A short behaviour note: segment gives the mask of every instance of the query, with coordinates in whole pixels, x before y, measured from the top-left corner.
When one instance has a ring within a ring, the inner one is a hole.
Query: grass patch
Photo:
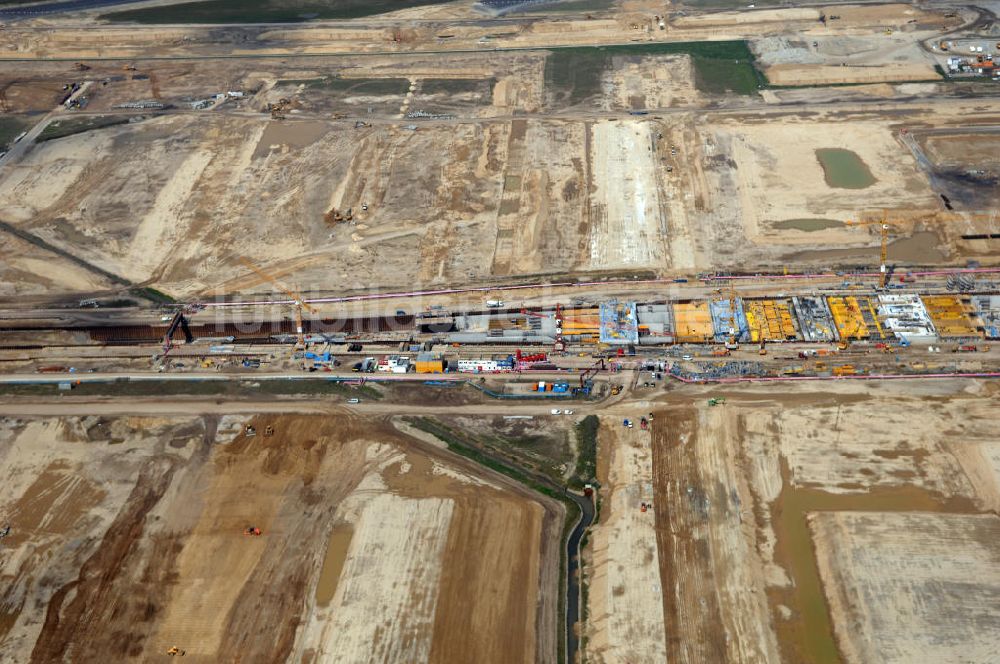
[[[401,78],[378,78],[358,79],[334,77],[297,80],[293,79],[280,80],[280,84],[302,85],[308,90],[319,90],[357,94],[380,95],[405,95],[409,90],[410,80]]]
[[[600,424],[599,418],[595,415],[588,415],[576,425],[575,431],[577,440],[577,459],[575,471],[568,484],[572,487],[579,489],[596,477],[597,435]]]
[[[63,120],[56,120],[48,124],[39,135],[37,142],[42,142],[70,136],[97,129],[129,123],[129,118],[125,117],[103,116],[94,117],[80,117]]]
[[[504,12],[505,15],[511,15],[537,13],[569,13],[594,11],[595,12],[610,9],[613,4],[614,0],[551,0],[543,3],[526,5],[508,12]]]
[[[10,146],[16,137],[30,126],[30,121],[26,118],[8,115],[2,115],[0,118],[0,151],[6,151]]]
[[[485,92],[489,95],[497,81],[494,77],[490,79],[424,79],[420,85],[420,93],[429,95],[440,94],[454,95],[461,94],[472,94]]]
[[[294,22],[315,19],[347,19],[371,16],[413,7],[443,4],[452,0],[210,0],[206,2],[190,2],[102,14],[101,19],[117,22],[132,22],[154,24],[189,23],[239,23]]]
[[[731,93],[749,95],[769,85],[766,76],[756,67],[755,58],[746,40],[625,45],[596,47],[577,47],[552,49],[545,60],[545,83],[547,88],[554,88],[558,101],[571,105],[579,103],[600,93],[602,75],[616,56],[650,56],[686,54],[691,56],[695,72],[695,84],[700,91],[710,94]]]
[[[150,287],[142,287],[131,290],[131,293],[136,296],[144,298],[158,304],[166,304],[175,303],[176,301],[173,297],[154,288]]]

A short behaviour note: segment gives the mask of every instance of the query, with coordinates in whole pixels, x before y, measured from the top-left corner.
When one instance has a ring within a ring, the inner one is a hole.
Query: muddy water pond
[[[949,254],[942,250],[940,237],[932,231],[919,231],[908,237],[891,241],[888,247],[888,261],[894,264],[898,263],[924,265],[938,263],[948,258]],[[829,261],[855,261],[862,260],[871,265],[878,255],[873,257],[873,252],[878,252],[868,247],[821,250],[809,250],[796,252],[787,256],[786,260],[806,262]],[[876,242],[878,236],[873,236]]]
[[[862,159],[854,151],[838,148],[822,148],[815,151],[818,160],[823,170],[825,179],[828,186],[833,188],[854,189],[863,189],[875,184],[876,179]]]
[[[326,554],[322,566],[319,580],[316,589],[316,603],[321,606],[328,606],[335,594],[343,567],[345,563],[353,533],[353,528],[349,525],[345,524],[336,526],[331,533]]]
[[[843,222],[836,220],[816,218],[804,218],[802,219],[791,219],[773,222],[771,225],[773,229],[782,230],[798,230],[806,232],[812,232],[834,228],[839,228],[844,226]]]
[[[313,144],[325,135],[331,129],[330,125],[324,122],[312,121],[272,121],[266,127],[258,143],[254,153],[254,157],[262,157],[268,154],[272,146],[286,145],[292,148],[301,149]]]

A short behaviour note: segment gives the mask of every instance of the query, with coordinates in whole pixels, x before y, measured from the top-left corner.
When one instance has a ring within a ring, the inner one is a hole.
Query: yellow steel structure
[[[844,341],[855,339],[867,339],[870,335],[869,329],[864,316],[859,298],[852,296],[829,296],[827,301],[840,337]]]
[[[677,343],[704,343],[712,340],[714,336],[714,330],[708,301],[697,302],[673,303],[673,309],[675,336]]]
[[[762,336],[765,341],[773,341],[792,340],[796,338],[796,332],[791,309],[788,302],[783,300],[743,300],[743,306],[751,336],[751,342],[758,343]]]
[[[295,309],[297,342],[296,349],[304,349],[306,346],[304,334],[304,328],[302,312],[303,307],[311,313],[316,313],[316,310],[305,302],[301,295],[295,293],[278,281],[276,277],[263,270],[244,257],[240,257],[240,262],[256,274],[273,285],[293,299]]]
[[[981,336],[982,322],[976,317],[975,312],[970,300],[951,295],[922,295],[921,299],[940,337],[968,337]]]
[[[874,323],[880,339],[884,339],[886,335],[880,323],[877,311],[877,303],[874,297],[862,296],[859,300],[863,300],[871,317],[869,321]]]

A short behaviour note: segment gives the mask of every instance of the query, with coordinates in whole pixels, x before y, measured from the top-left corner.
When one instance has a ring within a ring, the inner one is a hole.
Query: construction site
[[[1000,23],[994,3],[749,4],[726,0],[246,0],[41,0],[0,4],[0,455],[11,472],[0,493],[0,660],[14,662],[157,660],[382,663],[546,662],[554,664],[992,662],[1000,645],[1000,454],[992,419],[1000,378]]]

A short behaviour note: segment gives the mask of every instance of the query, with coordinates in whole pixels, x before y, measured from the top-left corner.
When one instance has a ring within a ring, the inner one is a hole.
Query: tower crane
[[[301,295],[294,292],[277,280],[277,278],[260,268],[244,257],[240,258],[240,262],[256,274],[270,283],[286,294],[293,300],[295,309],[297,342],[294,350],[304,350],[306,346],[302,312],[303,307],[311,313],[316,313],[315,309],[305,302]]]
[[[865,226],[878,225],[880,234],[880,279],[879,284],[881,289],[886,288],[889,275],[887,265],[888,241],[888,234],[891,225],[901,224],[901,220],[890,220],[884,214],[880,219],[868,220],[849,220],[844,223],[848,226]]]

